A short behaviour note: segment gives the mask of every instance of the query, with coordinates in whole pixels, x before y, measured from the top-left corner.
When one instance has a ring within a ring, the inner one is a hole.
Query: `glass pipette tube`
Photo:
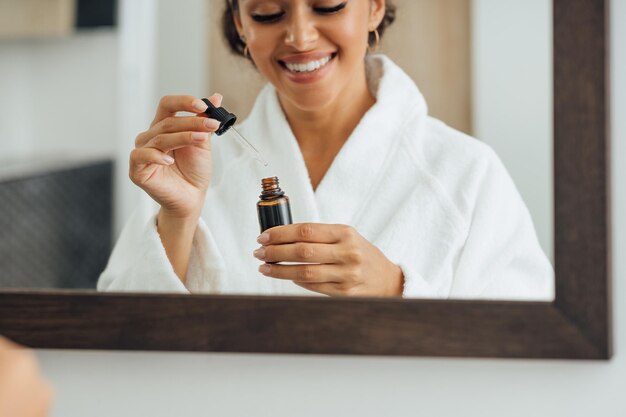
[[[206,97],[201,100],[208,106],[204,113],[205,113],[210,117],[219,121],[220,125],[216,131],[216,135],[220,136],[227,131],[231,130],[239,143],[253,155],[254,159],[266,166],[268,166],[268,162],[263,158],[258,150],[236,130],[233,126],[237,119],[236,115],[227,111],[227,110],[222,107],[215,107]]]
[[[230,130],[237,139],[240,144],[249,151],[256,160],[261,163],[265,166],[268,166],[268,162],[264,159],[259,151],[247,140],[233,127],[231,127]]]

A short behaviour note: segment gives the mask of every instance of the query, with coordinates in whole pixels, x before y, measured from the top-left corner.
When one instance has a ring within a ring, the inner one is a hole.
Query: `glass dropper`
[[[250,152],[254,158],[256,160],[266,166],[268,166],[268,162],[264,159],[259,151],[246,139],[236,130],[233,126],[237,118],[234,114],[229,112],[222,107],[215,107],[206,97],[201,100],[208,106],[205,112],[209,117],[219,121],[220,125],[216,131],[216,135],[220,136],[224,133],[230,130],[240,144]]]
[[[259,151],[247,140],[237,131],[235,127],[231,127],[230,131],[238,140],[240,144],[247,148],[249,152],[251,152],[256,160],[261,163],[266,167],[268,166],[268,162],[264,159]]]

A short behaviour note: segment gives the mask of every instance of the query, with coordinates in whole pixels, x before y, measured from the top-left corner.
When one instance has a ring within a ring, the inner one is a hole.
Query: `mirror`
[[[134,135],[147,128],[160,96],[167,94],[218,91],[224,95],[224,106],[244,119],[260,89],[261,78],[246,60],[229,55],[216,29],[222,2],[211,2],[211,10],[200,1],[188,1],[169,5],[164,2],[157,17],[133,12],[133,6],[122,4],[121,13],[128,13],[118,28],[75,33],[72,37],[7,40],[0,41],[1,61],[11,63],[0,70],[4,94],[0,101],[0,138],[8,146],[2,175],[3,201],[14,203],[3,225],[13,239],[2,239],[6,275],[2,288],[95,288],[98,271],[104,269],[111,243],[115,241],[135,206],[146,204],[124,174]],[[533,256],[546,257],[542,272],[553,258],[551,75],[551,5],[547,1],[531,3],[484,1],[396,1],[398,19],[385,33],[379,50],[408,73],[423,94],[431,115],[489,145],[504,165],[530,214],[538,237]],[[412,224],[413,214],[429,207],[400,205],[406,211],[392,214],[403,221],[383,220],[352,225],[394,264],[402,263],[404,276],[411,275],[414,289],[408,296],[426,298],[552,299],[552,283],[540,282],[540,291],[531,294],[512,285],[482,294],[480,280],[496,262],[477,266],[456,292],[451,281],[476,259],[476,253],[464,253],[464,242],[473,212],[455,215],[459,202],[430,207],[433,215],[449,209],[449,214]],[[240,264],[213,259],[212,267],[234,274],[235,280],[189,283],[191,292],[314,295],[258,274],[253,282],[277,282],[230,287],[229,282],[249,276],[250,263],[262,264],[252,258],[258,226],[254,205],[260,193],[260,178],[277,173],[256,167],[240,190],[252,204],[243,207],[226,198],[219,201],[231,215],[246,218],[227,222],[243,223],[249,235],[226,242],[227,226],[202,243],[227,252],[247,254]],[[291,199],[294,218],[325,223],[350,223],[350,219],[340,212],[334,218],[329,211],[310,211],[313,205],[367,204],[371,201],[347,201],[321,181],[317,196],[293,172],[294,167],[276,161],[282,186]],[[119,290],[180,292],[183,288],[170,280],[171,286],[123,284],[102,289]],[[150,52],[124,42],[134,39],[132,31],[145,28],[154,37],[147,43],[159,46]],[[132,77],[142,72],[125,64],[134,59],[137,66],[156,61],[150,80]],[[426,194],[443,181],[427,170],[419,172],[433,181],[418,184]],[[196,22],[212,21],[213,25],[197,25],[193,37],[184,25],[193,15]],[[463,194],[432,193],[429,201],[463,198]],[[41,205],[39,212],[27,203],[45,196],[45,201],[56,209]],[[224,164],[220,182],[237,177]],[[522,281],[537,279],[532,265],[527,268],[528,276],[514,277]],[[430,236],[427,250],[415,252],[426,236]],[[113,182],[111,159],[116,160],[118,176]],[[150,90],[132,97],[149,80]],[[246,135],[262,150],[258,136]],[[190,268],[203,268],[194,256]],[[425,235],[406,233],[412,226]],[[30,237],[24,244],[15,240],[20,236]],[[225,141],[233,139],[226,135],[212,140]],[[362,176],[348,186],[363,184]],[[129,135],[128,126],[140,126]],[[496,239],[486,234],[483,243]],[[351,207],[350,215],[363,209]],[[455,239],[455,249],[446,248]],[[481,240],[474,249],[480,254]],[[116,217],[110,217],[114,205]]]
[[[0,292],[0,333],[16,342],[36,348],[236,352],[248,352],[469,357],[607,359],[612,355],[609,188],[608,73],[608,3],[601,0],[553,0],[554,74],[554,263],[557,271],[553,302],[332,297],[269,296],[250,295],[115,293],[53,289],[23,289],[3,288]],[[188,9],[165,0],[157,2],[119,1],[123,19],[118,31],[97,31],[68,39],[2,41],[1,58],[10,64],[0,67],[4,91],[0,124],[3,144],[3,178],[12,178],[8,160],[22,155],[37,172],[50,172],[50,154],[62,155],[61,167],[95,165],[84,163],[87,154],[99,159],[98,149],[122,162],[116,165],[114,209],[115,231],[138,204],[140,193],[128,182],[126,160],[134,144],[128,141],[152,121],[155,101],[173,91],[207,91],[206,44],[188,41],[205,37],[207,16],[199,12],[208,2],[201,0]],[[78,91],[67,89],[84,73],[92,75],[108,67],[116,83],[82,82]],[[68,123],[67,110],[58,106],[59,97],[75,94],[76,114],[83,116]],[[47,129],[35,129],[29,118],[35,92],[39,107],[49,111],[36,113]],[[77,229],[64,227],[71,204],[63,204],[65,212],[54,220],[59,232]],[[20,204],[17,214],[47,206],[43,204]],[[39,258],[30,252],[22,264],[36,264]],[[97,142],[83,140],[86,127]],[[21,179],[26,168],[11,164]],[[187,77],[178,77],[181,62],[185,64]],[[3,268],[15,252],[0,259]],[[72,160],[72,151],[80,151],[80,161]],[[48,134],[57,132],[56,141],[46,141]],[[28,187],[36,197],[42,187]],[[75,267],[82,259],[73,256],[71,266]],[[37,161],[37,156],[46,155],[48,163]],[[92,103],[100,92],[100,107]],[[16,242],[13,234],[1,239]],[[117,85],[115,92],[102,87]],[[53,244],[62,245],[66,240],[58,239]],[[16,198],[12,193],[3,202]],[[98,111],[83,112],[84,107]]]

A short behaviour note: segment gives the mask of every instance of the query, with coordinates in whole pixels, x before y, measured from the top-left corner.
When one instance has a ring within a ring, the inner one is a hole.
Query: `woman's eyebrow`
[[[281,5],[285,3],[289,3],[289,1],[273,0],[238,0],[240,6],[243,4],[252,2],[255,6],[264,4],[269,3],[275,3]],[[232,4],[233,0],[229,0]]]
[[[242,6],[246,6],[249,8],[261,6],[266,4],[269,5],[274,5],[274,4],[280,7],[286,6],[285,5],[286,1],[272,0],[239,0],[239,7],[241,10]]]

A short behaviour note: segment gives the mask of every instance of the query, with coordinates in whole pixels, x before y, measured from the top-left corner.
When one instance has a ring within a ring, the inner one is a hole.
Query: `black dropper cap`
[[[206,97],[201,100],[208,106],[204,113],[210,117],[219,121],[220,125],[216,131],[217,136],[221,135],[227,131],[233,126],[236,121],[237,117],[222,107],[215,107]]]

